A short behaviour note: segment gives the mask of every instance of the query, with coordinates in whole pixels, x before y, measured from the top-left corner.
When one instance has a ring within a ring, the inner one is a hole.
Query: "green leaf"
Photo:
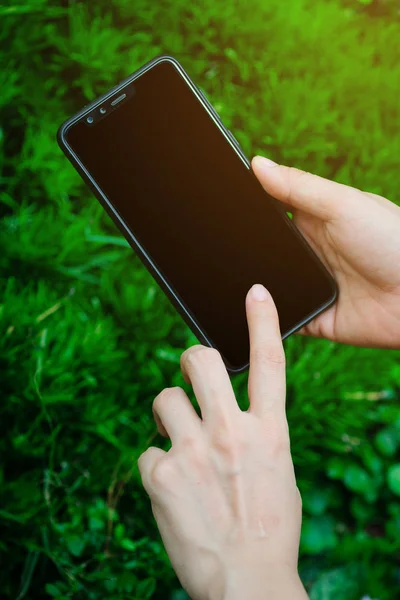
[[[125,238],[121,237],[114,236],[98,235],[87,233],[86,236],[86,240],[90,242],[99,244],[104,245],[112,245],[126,248],[130,247],[128,242]]]
[[[334,600],[338,599],[343,600],[353,600],[360,597],[356,594],[360,591],[358,579],[353,576],[352,577],[347,568],[339,568],[322,573],[313,586],[310,595],[310,600]]]
[[[153,594],[156,588],[156,580],[153,578],[149,578],[141,581],[137,586],[136,591],[137,597],[146,600],[150,598]]]
[[[125,533],[125,527],[123,523],[119,523],[115,526],[114,531],[114,536],[116,540],[122,540]]]
[[[112,592],[116,590],[118,583],[117,579],[115,578],[111,579],[106,579],[104,582],[104,586],[107,591]]]
[[[360,449],[360,454],[363,462],[368,471],[372,472],[373,476],[380,476],[383,469],[383,463],[382,459],[376,452],[374,447],[369,445],[363,444],[362,449]]]
[[[355,518],[361,522],[364,522],[372,518],[374,513],[374,507],[366,503],[360,496],[356,496],[352,498],[350,505],[351,511]]]
[[[306,493],[303,493],[302,497],[304,510],[312,515],[318,516],[322,515],[325,511],[329,503],[329,496],[330,494],[329,489],[322,489],[316,489]]]
[[[186,592],[182,589],[174,590],[171,596],[171,600],[190,600],[190,599]]]
[[[118,577],[117,586],[119,590],[124,591],[129,593],[137,589],[138,585],[138,580],[136,576],[132,573],[126,570],[123,574]]]
[[[224,51],[225,56],[231,60],[232,60],[232,62],[236,63],[238,58],[237,53],[233,48],[225,48]]]
[[[54,597],[60,596],[63,592],[55,585],[50,583],[51,584],[46,584],[45,588],[47,593]]]
[[[335,547],[337,543],[337,537],[335,531],[333,518],[325,516],[323,517],[318,517],[305,519],[303,524],[301,538],[301,548],[306,553],[314,555]]]
[[[350,464],[345,470],[343,479],[346,486],[351,490],[356,492],[365,494],[368,493],[373,485],[373,481],[369,474],[365,470],[359,466],[355,464]]]
[[[127,538],[121,540],[120,545],[123,549],[130,551],[135,551],[137,547],[137,544],[131,540]]]
[[[390,490],[396,495],[400,496],[400,463],[393,465],[388,469],[387,479]]]
[[[90,517],[89,520],[89,529],[93,531],[100,530],[104,529],[105,525],[105,521],[97,517]]]
[[[17,6],[9,6],[11,7],[0,6],[0,17],[15,15],[25,15],[31,13],[40,12],[44,10],[39,7],[31,6],[27,3],[25,5]],[[61,17],[59,16],[65,15],[66,9],[58,7],[46,7],[45,13],[48,18]]]
[[[29,552],[29,553],[26,559],[24,568],[21,579],[21,584],[20,591],[18,595],[17,600],[22,600],[25,596],[29,590],[33,574],[35,570],[40,554],[39,552]]]
[[[66,542],[68,549],[70,553],[77,557],[81,556],[82,553],[85,547],[85,541],[83,537],[84,536],[80,536],[74,535],[73,536],[69,536],[66,538]]]
[[[182,355],[184,349],[178,349],[170,347],[162,347],[164,348],[159,348],[155,351],[155,355],[162,360],[174,363],[175,364],[179,364],[181,355]]]
[[[330,458],[328,462],[327,469],[327,474],[330,478],[335,479],[342,479],[344,475],[345,469],[345,460],[341,457],[335,456]]]
[[[396,429],[388,427],[378,432],[375,437],[375,443],[378,450],[385,456],[395,456],[396,452],[399,445],[399,435]]]

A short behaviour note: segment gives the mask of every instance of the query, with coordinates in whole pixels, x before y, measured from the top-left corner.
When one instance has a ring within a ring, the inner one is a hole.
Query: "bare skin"
[[[301,600],[308,598],[296,572],[301,522],[301,500],[295,481],[285,410],[285,361],[276,309],[271,297],[262,286],[253,286],[246,298],[246,309],[250,335],[249,410],[243,413],[237,404],[228,375],[218,351],[195,345],[181,356],[181,366],[184,379],[192,385],[201,410],[200,419],[182,388],[164,389],[154,401],[153,410],[158,430],[172,440],[172,448],[167,452],[153,446],[141,455],[138,462],[143,484],[150,497],[153,513],[172,564],[183,586],[193,600]],[[293,213],[295,223],[337,281],[340,293],[336,304],[302,329],[300,333],[360,346],[400,349],[400,208],[384,198],[256,157],[252,160],[252,168],[266,191],[279,200]],[[255,298],[261,288],[266,294],[264,299]]]
[[[262,600],[268,598],[279,600],[303,600],[308,598],[297,573],[298,552],[301,523],[301,499],[297,488],[290,450],[289,434],[285,411],[285,361],[276,309],[270,294],[261,286],[254,286],[245,299],[251,346],[249,384],[250,409],[244,413],[238,406],[229,377],[220,355],[216,350],[197,345],[184,352],[180,361],[185,380],[190,381],[199,404],[202,418],[198,416],[185,392],[180,387],[164,390],[154,401],[153,410],[159,431],[171,438],[172,448],[167,452],[151,446],[138,460],[144,486],[150,497],[154,516],[173,567],[192,600]],[[257,301],[256,293],[261,290],[266,296]]]
[[[383,197],[330,181],[296,169],[278,165],[261,157],[255,157],[252,162],[253,171],[266,191],[285,204],[288,210],[293,213],[295,223],[336,280],[339,288],[338,302],[304,328],[300,333],[358,346],[400,349],[400,207]]]

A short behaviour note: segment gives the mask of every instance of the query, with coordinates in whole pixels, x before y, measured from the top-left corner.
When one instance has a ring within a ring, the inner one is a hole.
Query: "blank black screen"
[[[270,290],[278,309],[282,336],[333,297],[333,285],[331,279],[277,208],[202,105],[172,62],[160,62],[133,82],[135,93],[109,115],[89,127],[83,120],[69,127],[66,136],[68,143],[99,186],[197,321],[209,339],[219,350],[230,368],[243,368],[249,360],[249,344],[245,310],[245,296],[253,283],[262,283]]]

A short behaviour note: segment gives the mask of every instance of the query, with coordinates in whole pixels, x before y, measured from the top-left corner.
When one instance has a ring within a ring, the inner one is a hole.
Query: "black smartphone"
[[[335,282],[278,202],[264,191],[234,136],[224,126],[215,110],[178,61],[171,56],[161,56],[149,62],[128,78],[65,122],[58,131],[58,143],[202,344],[218,349],[230,374],[243,372],[249,365],[249,340],[245,309],[245,297],[252,284],[264,284],[273,296],[279,314],[282,337],[285,338],[333,304],[337,293]]]

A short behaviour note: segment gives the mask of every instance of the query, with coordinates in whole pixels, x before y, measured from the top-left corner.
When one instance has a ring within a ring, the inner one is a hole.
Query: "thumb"
[[[329,221],[341,215],[343,205],[355,200],[360,192],[354,188],[346,186],[292,167],[283,166],[261,156],[255,156],[252,161],[252,168],[254,173],[267,193],[286,204],[289,210],[294,208],[312,215],[325,221]]]

